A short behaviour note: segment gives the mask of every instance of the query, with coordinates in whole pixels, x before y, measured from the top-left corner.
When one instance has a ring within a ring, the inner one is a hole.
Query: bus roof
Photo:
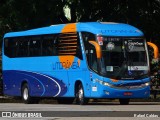
[[[73,27],[68,27],[65,29],[69,29],[69,32],[77,32],[81,31],[95,33],[93,34],[98,34],[106,36],[120,36],[124,37],[125,36],[129,36],[138,37],[143,36],[143,32],[136,28],[130,25],[121,23],[105,22],[81,22],[77,23],[73,23],[63,24],[53,25],[46,27],[45,27],[29,30],[17,32],[14,32],[6,33],[4,37],[10,37],[27,36],[36,35],[51,34],[60,33],[64,33],[63,29],[67,26],[71,26]],[[76,28],[73,28],[74,27]]]

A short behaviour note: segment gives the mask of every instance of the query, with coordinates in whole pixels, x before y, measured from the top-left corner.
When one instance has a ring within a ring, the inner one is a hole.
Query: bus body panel
[[[77,26],[77,31],[85,31],[90,32],[95,34],[99,34],[109,36],[125,36],[123,37],[128,36],[138,36],[136,37],[140,36],[143,36],[143,32],[136,28],[130,25],[121,23],[107,22],[102,23],[92,22],[85,22],[87,23],[83,22],[85,23],[78,23]]]
[[[26,58],[15,59],[11,59],[14,61],[8,62],[7,63],[6,68],[8,69],[4,70],[3,71],[4,81],[6,85],[6,87],[4,87],[4,91],[9,91],[5,94],[9,95],[13,95],[19,96],[21,95],[21,91],[20,90],[22,86],[22,82],[25,81],[29,84],[30,90],[30,95],[33,96],[47,96],[45,97],[53,96],[57,96],[57,94],[59,95],[63,93],[63,94],[67,92],[68,78],[67,74],[67,70],[63,70],[59,69],[58,71],[54,71],[54,58],[57,62],[59,60],[53,57],[45,57],[47,58],[42,57],[38,57],[36,58],[32,58],[24,59]],[[36,66],[34,69],[31,67]],[[62,74],[64,76],[62,76],[58,74]],[[15,64],[15,63],[19,63],[20,64]],[[10,84],[10,87],[7,85]],[[42,60],[43,62],[43,63],[41,62]],[[6,59],[7,61],[7,56]]]
[[[112,99],[123,98],[133,98],[131,99],[138,98],[148,98],[150,95],[150,88],[149,86],[141,89],[130,90],[126,89],[126,90],[121,89],[123,90],[107,87],[99,87],[98,91],[96,92],[99,93],[95,96],[92,96],[92,98],[112,98],[110,99],[114,98]],[[102,92],[97,92],[100,91]]]
[[[85,22],[83,23],[77,23],[76,26],[76,31],[87,31],[96,34],[98,34],[110,36],[133,36],[143,36],[144,34],[138,29],[132,26],[127,24],[117,23],[106,23],[92,22]],[[67,24],[62,24],[60,25],[55,25],[47,27],[41,28],[30,30],[18,32],[14,32],[6,33],[4,36],[4,38],[10,37],[25,36],[37,35],[50,34],[61,33],[63,29]]]
[[[59,58],[55,57],[36,57],[32,58],[25,58],[13,59],[5,65],[5,62],[4,65],[8,69],[4,70],[3,69],[4,83],[5,85],[4,90],[6,95],[13,95],[18,96],[22,95],[20,90],[22,86],[22,82],[26,81],[29,85],[30,89],[30,94],[31,96],[52,97],[58,97],[63,95],[65,97],[74,97],[74,84],[77,80],[81,81],[84,85],[85,89],[88,89],[89,85],[88,81],[84,80],[87,78],[85,77],[86,71],[85,66],[86,66],[84,61],[79,59],[75,57],[71,67],[69,69],[65,69],[61,64]],[[10,59],[8,57],[4,57],[4,60]],[[34,69],[31,67],[36,66]],[[87,96],[89,96],[87,92],[86,91]],[[42,61],[44,62],[42,64],[41,60]],[[19,63],[20,64],[15,64],[15,63]],[[59,93],[58,95],[55,93]]]
[[[115,82],[111,81],[112,80],[108,78],[96,77],[94,78],[93,79],[92,86],[91,97],[96,98],[145,98],[149,97],[150,93],[150,87],[148,86],[141,86],[145,83],[150,82],[150,78],[148,78],[140,80],[134,80],[134,82],[131,80],[120,80]],[[113,86],[107,86],[102,83],[102,80],[112,85]]]
[[[126,24],[109,23],[103,24],[105,23],[97,23],[93,22],[87,23],[76,23],[76,32],[79,32],[79,37],[81,50],[83,59],[77,58],[79,57],[69,55],[67,56],[48,56],[32,57],[28,57],[10,58],[4,55],[4,45],[3,47],[2,60],[3,64],[3,68],[4,94],[14,96],[21,96],[21,89],[23,82],[27,82],[29,86],[30,95],[36,97],[75,97],[75,84],[78,80],[82,83],[84,90],[84,96],[88,98],[145,98],[149,96],[149,90],[150,92],[149,86],[137,89],[118,89],[106,86],[99,83],[102,81],[107,82],[115,86],[119,84],[124,84],[144,83],[149,82],[149,78],[141,80],[120,80],[117,82],[112,82],[111,78],[106,78],[99,75],[95,72],[89,69],[87,62],[86,54],[82,40],[82,36],[81,32],[90,32],[97,35],[98,34],[109,36],[120,37],[118,36],[125,37],[142,37],[143,33],[136,28]],[[13,32],[5,34],[4,39],[7,38],[28,36],[45,35],[61,33],[67,33],[64,29],[66,25],[62,24],[63,25],[58,25],[42,28],[31,30],[19,32]],[[69,32],[75,32],[75,30],[69,29]]]

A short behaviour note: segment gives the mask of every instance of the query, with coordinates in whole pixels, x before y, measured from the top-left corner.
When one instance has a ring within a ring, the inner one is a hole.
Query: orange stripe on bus
[[[67,24],[62,30],[61,32],[63,33],[70,32],[76,32],[76,23],[70,23],[72,24]]]
[[[69,53],[63,53],[61,52],[62,55],[65,54],[68,56],[59,56],[59,59],[61,63],[67,63],[68,64],[67,68],[64,64],[60,64],[64,67],[62,68],[69,69],[70,68],[74,61],[75,57],[76,56],[71,56],[67,54],[76,54],[71,52]],[[70,33],[73,32],[71,33],[75,32],[76,34],[76,23],[72,23],[70,24],[66,24],[62,30],[61,33],[66,34]],[[71,43],[74,44],[75,47],[76,43],[75,43]],[[60,44],[64,44],[66,43],[62,43]]]

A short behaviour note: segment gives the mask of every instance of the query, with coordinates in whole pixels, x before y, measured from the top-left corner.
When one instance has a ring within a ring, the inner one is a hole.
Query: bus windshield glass
[[[148,75],[149,66],[148,65],[147,54],[145,44],[145,40],[141,38],[115,38],[105,37],[101,37],[102,42],[101,43],[102,52],[101,65],[101,73],[107,77],[113,78],[116,79],[139,79],[147,77]]]

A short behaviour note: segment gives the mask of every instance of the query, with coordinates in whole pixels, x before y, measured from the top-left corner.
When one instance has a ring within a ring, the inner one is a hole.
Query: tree
[[[160,27],[159,23],[160,19],[160,0],[44,0],[7,0],[0,0],[0,35],[1,39],[5,32],[13,31],[17,31],[36,28],[39,27],[47,26],[52,24],[56,24],[72,22],[98,21],[117,22],[121,22],[130,24],[142,30],[147,38],[148,42],[150,40],[160,45],[159,39],[160,41]],[[70,13],[71,19],[66,18],[64,10],[66,6],[70,9]]]

